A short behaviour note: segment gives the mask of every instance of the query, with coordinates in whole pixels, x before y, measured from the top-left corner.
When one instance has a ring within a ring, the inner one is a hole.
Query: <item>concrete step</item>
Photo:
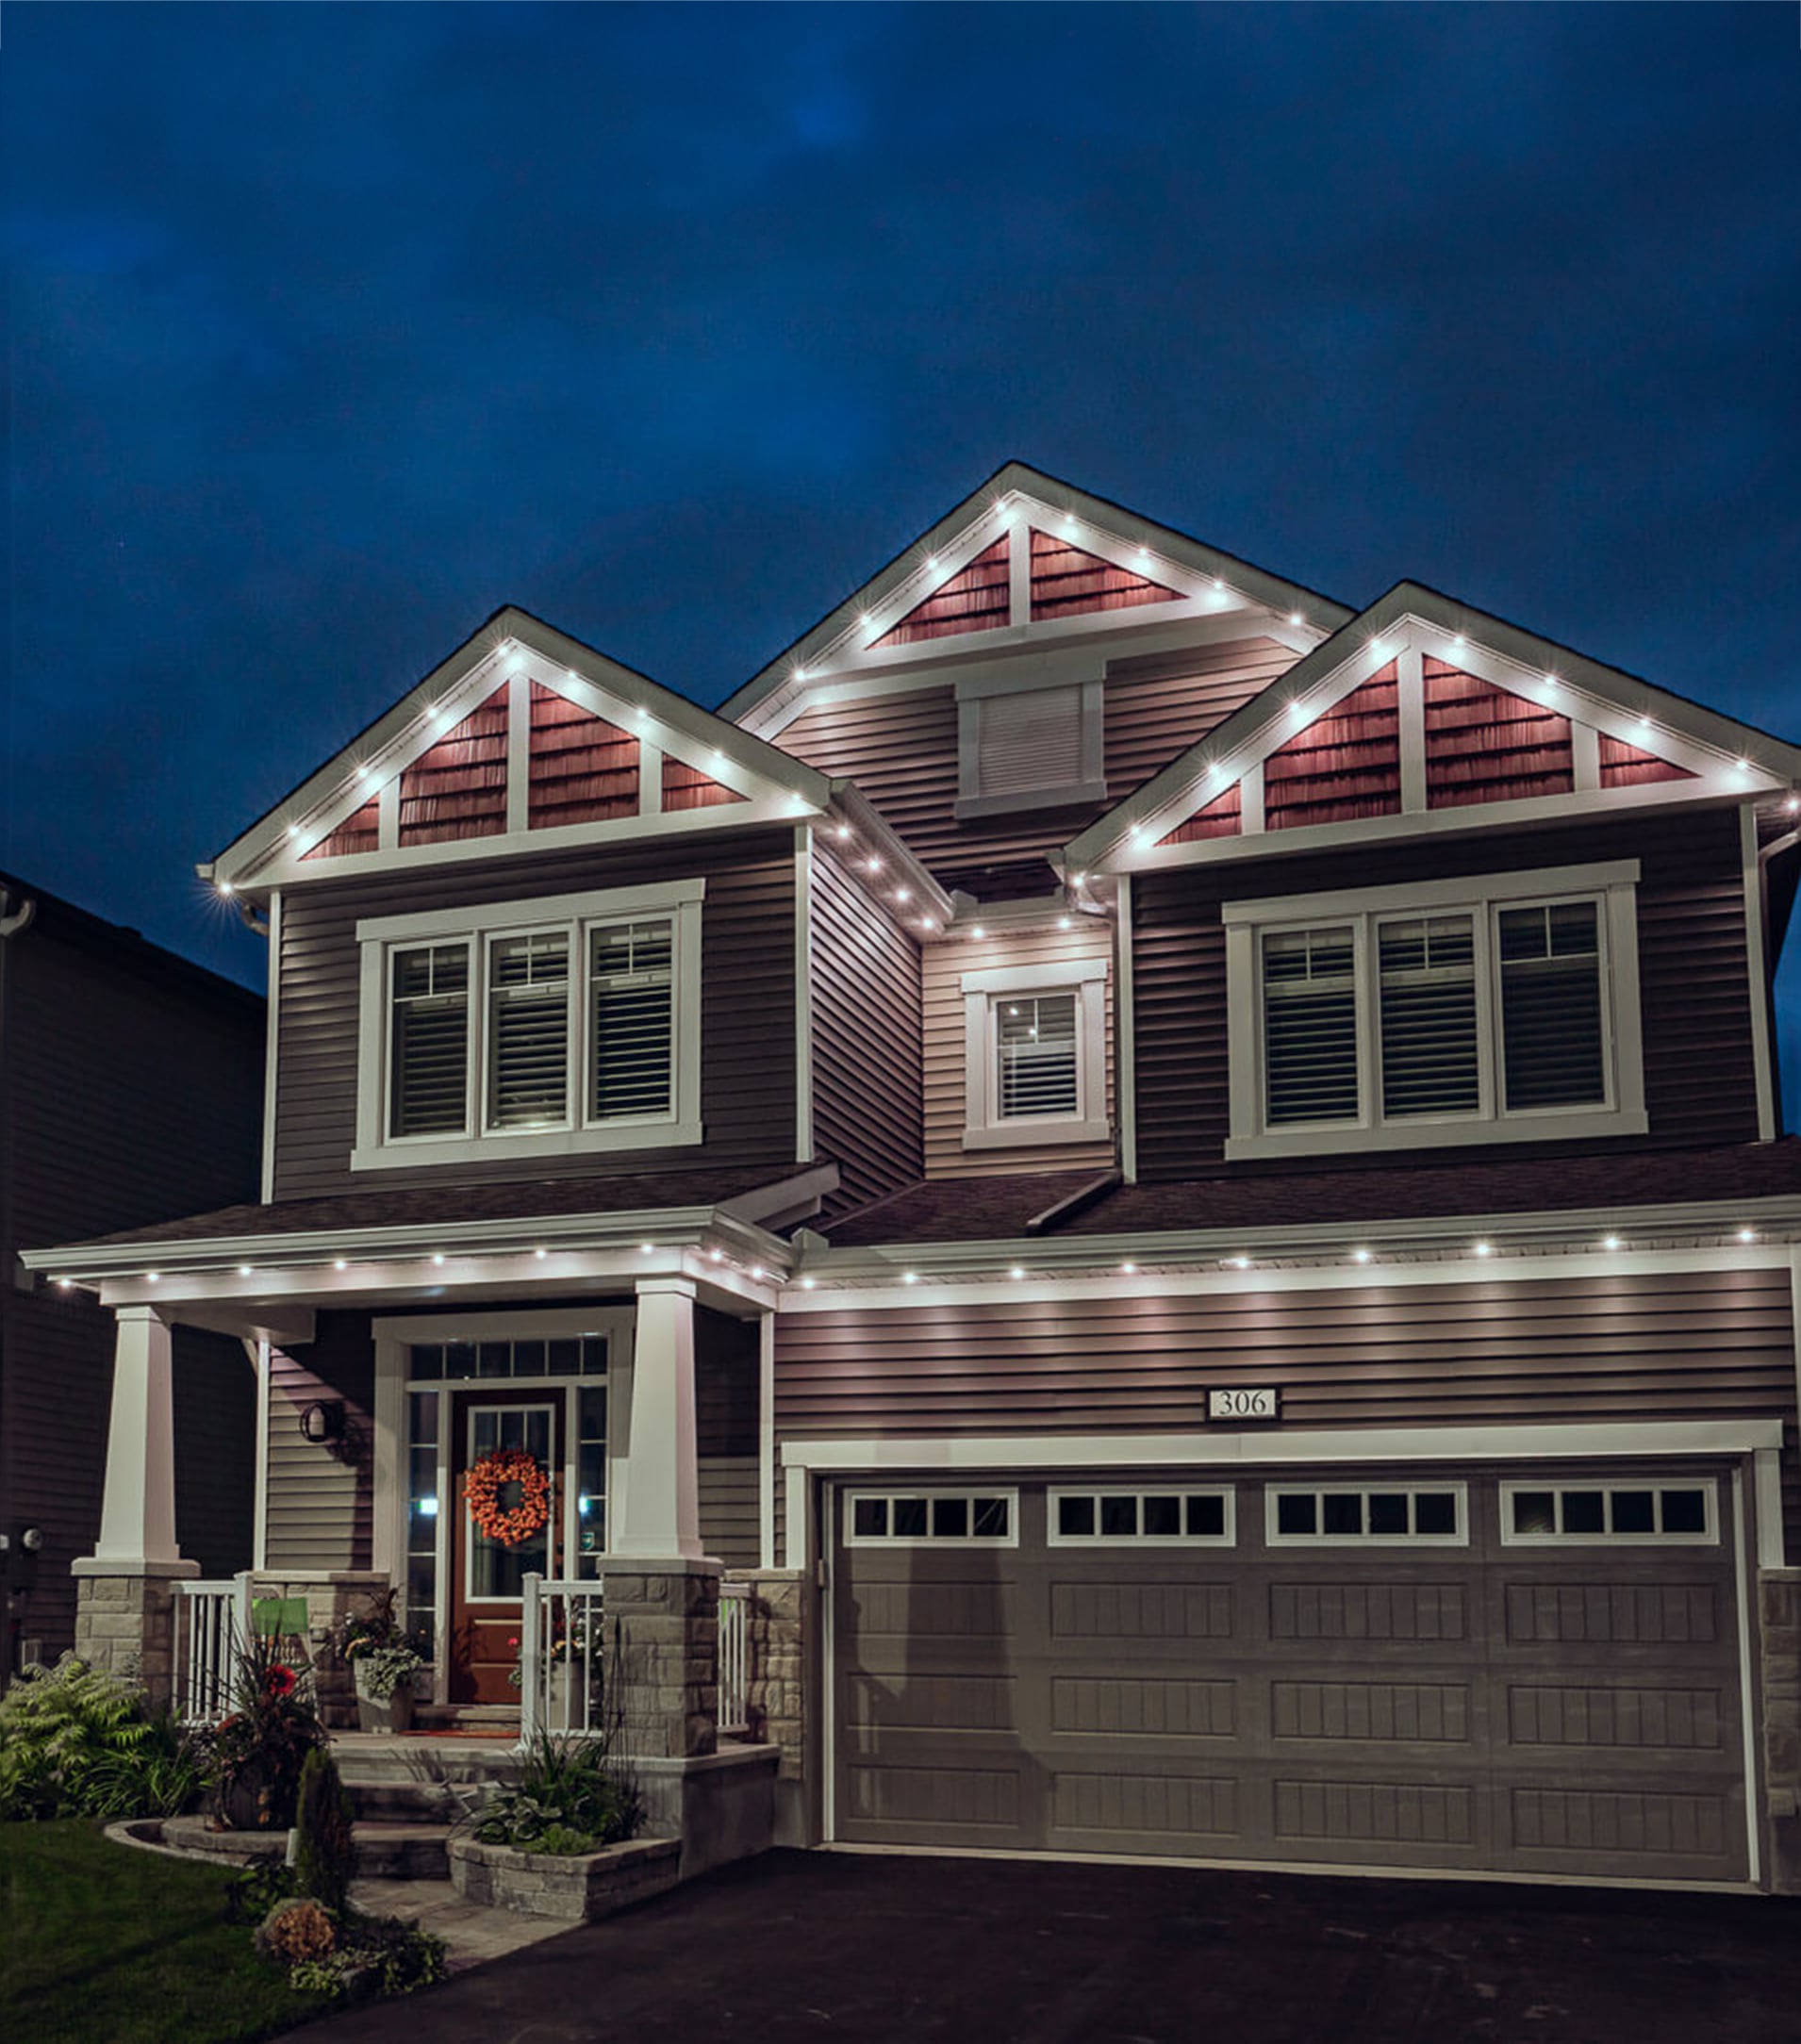
[[[419,1783],[465,1783],[518,1779],[520,1762],[512,1739],[460,1739],[339,1733],[332,1735],[332,1753],[341,1778],[350,1786]]]
[[[465,1803],[449,1784],[433,1780],[374,1781],[354,1778],[344,1781],[358,1821],[369,1823],[453,1823],[463,1814]],[[472,1783],[464,1785],[471,1797],[481,1785]]]
[[[360,1821],[352,1827],[357,1853],[358,1879],[418,1880],[443,1880],[449,1877],[448,1840],[452,1826],[447,1823]]]

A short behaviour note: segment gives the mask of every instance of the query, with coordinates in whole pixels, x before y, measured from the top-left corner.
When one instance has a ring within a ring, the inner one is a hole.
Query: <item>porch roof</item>
[[[1375,1223],[1627,1212],[1640,1210],[1719,1208],[1717,1226],[1734,1229],[1763,1202],[1788,1201],[1801,1222],[1801,1139],[1790,1136],[1772,1142],[1680,1150],[1525,1156],[1414,1165],[1347,1160],[1342,1167],[1308,1171],[1234,1168],[1179,1181],[1128,1185],[1093,1172],[921,1181],[820,1228],[834,1250],[891,1245],[996,1242],[1216,1231],[1240,1233]]]

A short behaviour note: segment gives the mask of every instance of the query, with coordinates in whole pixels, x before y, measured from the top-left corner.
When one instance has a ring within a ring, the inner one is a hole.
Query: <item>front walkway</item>
[[[432,1991],[414,2007],[385,2005],[330,2019],[305,2034],[339,2044],[390,2039],[409,2024],[436,2044],[647,2044],[735,2037],[764,2043],[936,2038],[954,2044],[1185,2044],[1199,2038],[1256,2039],[1258,2044],[1793,2044],[1801,1992],[1801,1903],[1747,1896],[1201,1871],[1135,1866],[779,1852],[735,1865],[603,1923],[574,1929]]]

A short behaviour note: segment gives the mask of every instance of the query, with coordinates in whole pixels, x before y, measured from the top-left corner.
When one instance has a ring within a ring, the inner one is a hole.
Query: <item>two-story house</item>
[[[706,1611],[719,1570],[753,1579],[764,1614],[755,1721],[784,1744],[784,1835],[803,1840],[1793,1887],[1797,1847],[1795,1290],[1801,1147],[1780,1138],[1770,984],[1794,886],[1801,750],[1425,588],[1403,583],[1359,613],[1016,464],[950,513],[713,715],[509,608],[202,870],[268,923],[273,1000],[263,1201],[28,1259],[119,1313],[119,1370],[153,1407],[166,1393],[170,1325],[228,1325],[262,1343],[257,1568],[290,1583],[394,1582],[435,1640],[440,1709],[505,1704],[525,1573],[603,1579],[668,1612],[681,1638],[665,1751],[699,1768],[712,1740]],[[499,1541],[465,1508],[469,1470],[512,1449],[548,1479],[535,1530]]]

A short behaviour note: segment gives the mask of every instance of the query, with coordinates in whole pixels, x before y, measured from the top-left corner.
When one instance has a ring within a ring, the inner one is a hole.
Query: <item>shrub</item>
[[[340,1930],[337,1949],[324,1957],[293,1965],[289,1977],[294,1988],[349,1996],[369,1992],[388,1995],[405,1994],[444,1979],[447,1970],[446,1949],[441,1938],[400,1919],[351,1916]]]
[[[356,1850],[353,1834],[353,1806],[329,1752],[317,1747],[306,1755],[300,1777],[297,1805],[294,1870],[297,1891],[336,1912],[343,1909],[356,1869]]]
[[[338,1945],[337,1932],[331,1916],[317,1901],[304,1896],[278,1903],[256,1934],[255,1944],[261,1955],[289,1966],[329,1958]]]
[[[153,1706],[140,1685],[87,1665],[70,1655],[51,1669],[28,1669],[0,1698],[0,1821],[87,1816],[109,1819],[174,1814],[196,1796],[203,1781],[204,1751],[165,1708]]]
[[[472,1834],[479,1841],[534,1852],[570,1853],[594,1850],[633,1838],[643,1823],[642,1802],[635,1787],[613,1767],[603,1739],[560,1739],[539,1732],[526,1755],[518,1785],[499,1789],[475,1816]]]

